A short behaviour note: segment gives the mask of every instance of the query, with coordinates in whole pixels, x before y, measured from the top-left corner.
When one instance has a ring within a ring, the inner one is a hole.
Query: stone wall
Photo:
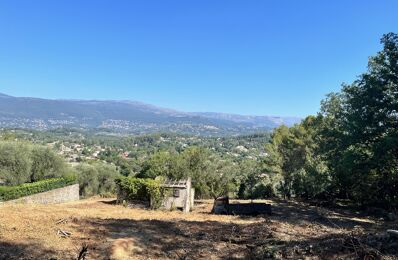
[[[191,183],[190,178],[187,182],[187,186],[184,188],[165,188],[168,189],[171,194],[170,196],[167,196],[163,199],[161,208],[168,210],[175,208],[180,208],[185,212],[190,212],[194,205],[194,192],[195,192],[194,188],[191,188]],[[174,196],[173,194],[176,189],[179,191],[179,196]]]
[[[67,202],[75,201],[79,200],[79,184],[75,184],[61,188],[59,188],[45,192],[35,194],[17,199],[3,202],[3,204],[53,204]],[[2,203],[0,201],[0,206]]]

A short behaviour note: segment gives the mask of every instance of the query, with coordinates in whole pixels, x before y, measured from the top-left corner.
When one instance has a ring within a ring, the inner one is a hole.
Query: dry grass
[[[177,211],[152,211],[141,209],[132,209],[113,204],[113,199],[94,198],[77,202],[54,205],[0,205],[0,259],[75,259],[83,244],[89,245],[87,259],[204,259],[291,258],[306,257],[311,259],[358,258],[369,256],[393,258],[395,251],[385,247],[373,248],[363,243],[369,234],[383,233],[385,229],[393,227],[395,223],[386,223],[376,219],[345,211],[329,210],[300,203],[272,201],[274,214],[270,216],[256,217],[223,216],[209,214],[212,206],[212,201],[199,201],[193,212],[187,214]],[[57,233],[59,229],[70,232],[71,236],[64,238]]]

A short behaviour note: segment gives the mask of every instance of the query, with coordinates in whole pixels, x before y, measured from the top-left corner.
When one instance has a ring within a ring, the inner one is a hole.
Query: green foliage
[[[240,171],[243,176],[240,182],[238,194],[238,197],[244,199],[263,199],[272,197],[276,196],[276,192],[280,179],[279,172],[274,169],[270,163],[270,155],[268,154],[261,162],[251,161],[243,161],[240,166]]]
[[[104,196],[112,194],[115,194],[116,190],[116,188],[115,179],[119,177],[120,175],[116,169],[116,167],[108,164],[96,164],[96,169],[98,173],[98,194]]]
[[[57,155],[50,149],[46,147],[34,146],[31,151],[31,158],[32,162],[31,171],[32,175],[31,176],[31,181],[36,181],[49,178],[59,177],[64,175],[67,170],[64,160]]]
[[[221,196],[230,195],[234,196],[237,190],[238,186],[238,181],[239,169],[237,165],[233,162],[228,160],[223,160],[217,157],[210,158],[210,163],[209,168],[206,173],[204,179],[204,187],[207,187],[200,193],[204,194],[202,196],[206,198],[210,197],[214,199]]]
[[[275,183],[268,175],[260,176],[256,173],[252,173],[245,178],[240,184],[238,195],[239,198],[244,199],[261,199],[270,198],[276,196],[276,192]]]
[[[45,179],[61,177],[68,173],[70,170],[65,163],[62,158],[57,155],[50,149],[42,146],[29,144],[20,142],[4,142],[0,141],[0,179],[4,181],[6,185],[17,185],[29,182],[33,182]]]
[[[288,197],[295,196],[309,199],[323,197],[349,199],[363,205],[376,205],[384,207],[398,207],[398,201],[398,90],[398,35],[390,33],[382,37],[383,50],[369,60],[368,71],[364,73],[350,85],[344,85],[340,93],[332,93],[322,102],[321,112],[315,117],[308,117],[299,124],[289,128],[282,126],[275,130],[272,135],[272,141],[266,146],[267,154],[265,161],[267,172],[272,172],[283,177],[278,189],[282,196]]]
[[[4,181],[6,185],[17,185],[31,181],[30,177],[31,175],[31,168],[32,162],[30,156],[29,150],[30,150],[28,145],[22,143],[12,142],[0,142],[0,178]]]
[[[0,201],[4,201],[11,200],[26,196],[32,195],[37,193],[44,192],[58,188],[61,188],[76,183],[76,178],[72,175],[66,177],[42,180],[37,182],[24,184],[15,186],[0,186]]]
[[[107,196],[115,193],[115,179],[119,177],[120,175],[114,166],[109,165],[101,163],[97,163],[92,165],[83,163],[78,165],[75,169],[77,173],[78,183],[79,181],[80,192],[81,196],[86,197],[96,195]]]
[[[159,179],[153,180],[155,179],[149,179],[129,177],[120,177],[115,180],[118,190],[119,197],[130,201],[135,200],[147,201],[150,202],[151,208],[155,209],[160,207],[163,196],[163,190],[160,186],[161,182]]]
[[[79,192],[82,197],[86,197],[91,196],[98,194],[99,183],[98,178],[98,172],[94,166],[87,164],[81,164],[76,167],[76,168],[79,185]]]
[[[369,59],[368,70],[350,85],[344,85],[340,93],[329,95],[322,105],[322,109],[319,117],[324,121],[320,132],[322,137],[321,142],[322,151],[332,174],[335,189],[340,197],[348,198],[362,204],[377,204],[381,206],[398,207],[398,197],[396,191],[398,187],[398,74],[398,34],[388,33],[381,38],[383,49],[374,56]]]
[[[155,178],[161,176],[171,179],[185,179],[191,176],[193,188],[195,188],[195,195],[199,198],[215,198],[223,195],[227,195],[236,189],[235,177],[236,177],[238,168],[233,161],[222,158],[211,152],[206,148],[193,146],[195,147],[190,147],[179,153],[176,152],[160,151],[151,156],[143,165],[142,171],[136,176],[140,178]]]
[[[140,173],[137,177],[144,178],[154,178],[158,176],[166,176],[173,179],[180,179],[186,175],[184,162],[180,159],[183,159],[176,153],[171,153],[167,151],[159,151],[152,155],[148,160],[143,163],[142,169]]]
[[[330,181],[325,164],[318,154],[317,131],[319,123],[317,119],[313,117],[306,117],[301,124],[288,128],[283,126],[275,130],[272,136],[272,141],[267,147],[267,151],[269,155],[266,159],[266,163],[272,168],[275,173],[280,174],[282,178],[277,189],[283,197],[289,198],[295,196],[309,199],[323,196],[327,191],[329,187]]]
[[[182,152],[181,154],[186,166],[187,175],[192,178],[192,185],[195,189],[195,194],[200,198],[207,198],[211,196],[210,191],[209,193],[210,188],[208,182],[212,170],[211,167],[212,161],[208,150],[203,148],[197,147],[191,147]]]
[[[218,194],[235,196],[241,179],[238,166],[245,161],[257,162],[264,150],[264,145],[269,141],[269,133],[263,133],[232,137],[206,137],[171,134],[154,134],[138,136],[114,136],[103,133],[84,132],[79,130],[60,129],[47,131],[8,130],[0,131],[0,135],[6,136],[11,131],[14,139],[25,140],[46,145],[50,144],[72,162],[80,164],[91,164],[96,161],[103,161],[110,165],[115,165],[118,172],[125,176],[133,176],[143,178],[154,178],[158,176],[166,176],[172,179],[183,179],[194,175],[193,184],[196,189],[196,197],[201,198],[212,198]],[[200,159],[194,163],[195,157]],[[76,149],[77,145],[83,149]],[[211,183],[212,179],[218,183]],[[238,150],[237,146],[244,147]]]

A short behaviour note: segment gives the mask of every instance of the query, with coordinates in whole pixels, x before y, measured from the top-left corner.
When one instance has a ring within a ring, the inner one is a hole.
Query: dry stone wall
[[[75,184],[61,188],[59,188],[45,192],[39,193],[9,201],[4,202],[3,204],[53,204],[67,202],[75,201],[79,200],[79,184]]]

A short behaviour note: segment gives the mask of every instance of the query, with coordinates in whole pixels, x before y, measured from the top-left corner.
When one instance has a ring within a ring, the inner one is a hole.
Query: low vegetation
[[[68,176],[70,177],[56,178],[43,180],[31,183],[27,183],[15,186],[0,186],[0,201],[6,201],[20,198],[26,196],[32,195],[37,193],[44,192],[48,191],[53,189],[60,188],[76,183],[76,178],[73,176]]]
[[[129,177],[119,177],[116,181],[118,192],[119,197],[124,199],[128,201],[132,201],[136,200],[141,201],[145,201],[149,202],[151,208],[155,209],[160,207],[163,196],[163,191],[161,187],[161,182],[158,178],[157,180],[152,179],[148,179]]]
[[[94,163],[92,164],[82,163],[74,168],[79,183],[80,191],[80,195],[83,197],[87,197],[95,195],[100,195],[106,197],[113,196],[115,193],[116,184],[115,183],[115,179],[122,175],[120,175],[115,166],[102,163]]]
[[[25,142],[10,142],[6,141],[4,142],[0,142],[0,179],[7,185],[17,185],[25,183],[38,181],[44,179],[60,177],[69,173],[67,165],[62,158],[56,155],[54,151],[47,147],[29,144]]]

